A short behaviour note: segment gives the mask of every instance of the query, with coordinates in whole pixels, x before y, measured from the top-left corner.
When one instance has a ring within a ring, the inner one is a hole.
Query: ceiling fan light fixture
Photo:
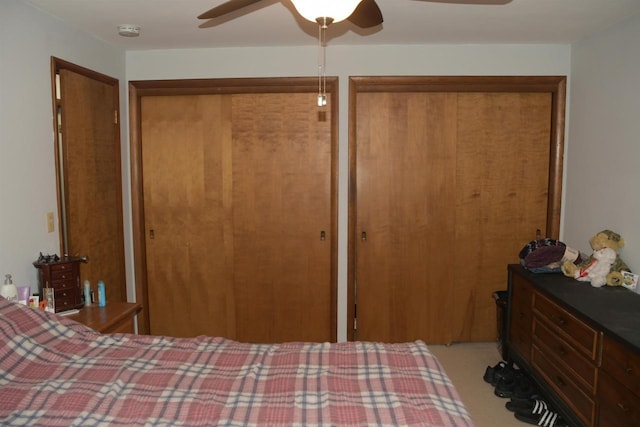
[[[355,10],[362,0],[291,0],[297,11],[306,19],[314,23],[323,18],[331,18],[333,23],[342,21],[348,18]]]

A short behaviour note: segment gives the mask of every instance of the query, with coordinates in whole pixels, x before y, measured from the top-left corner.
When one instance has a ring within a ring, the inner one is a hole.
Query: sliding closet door
[[[234,281],[236,320],[236,336],[243,341],[331,341],[331,336],[331,221],[331,128],[329,120],[319,121],[319,112],[314,106],[315,94],[233,95],[232,145]]]
[[[433,342],[447,342],[451,341],[452,305],[451,273],[455,268],[455,260],[451,255],[455,250],[455,200],[456,124],[456,96],[444,93],[394,93],[374,94],[366,93],[358,96],[357,201],[357,339],[362,340],[391,341],[410,341],[427,337]]]
[[[455,263],[452,286],[454,304],[450,307],[453,314],[452,336],[454,341],[489,341],[495,338],[496,312],[495,301],[490,297],[494,291],[506,289],[506,263],[519,263],[518,252],[529,241],[535,239],[537,230],[547,236],[547,215],[549,211],[550,154],[552,99],[550,93],[460,93],[458,97],[458,128],[456,156],[456,206]]]
[[[118,117],[118,84],[117,80],[54,58],[54,65],[59,76],[59,154],[58,168],[60,175],[60,215],[62,219],[61,236],[63,251],[72,256],[87,256],[88,262],[80,267],[81,280],[89,280],[95,288],[99,280],[105,281],[107,301],[127,301],[126,289],[121,181],[121,159]]]
[[[204,334],[220,336],[234,336],[232,269],[227,258],[231,252],[224,248],[233,244],[233,234],[225,231],[232,223],[229,193],[231,166],[229,150],[231,146],[230,129],[230,95],[201,95],[197,96],[165,96],[143,97],[141,107],[142,153],[144,177],[144,209],[150,331],[153,335],[192,336]]]
[[[559,192],[554,191],[561,178],[561,145],[556,147],[558,100],[554,90],[535,86],[533,91],[527,92],[525,83],[507,80],[504,91],[460,91],[456,89],[475,83],[471,77],[462,84],[452,79],[452,91],[438,91],[416,78],[414,93],[395,78],[387,92],[365,81],[362,92],[354,92],[355,102],[351,117],[355,120],[351,155],[353,203],[350,239],[353,252],[352,294],[355,336],[359,340],[392,341],[423,340],[430,343],[448,343],[456,341],[491,341],[496,336],[496,307],[491,293],[506,288],[506,264],[517,263],[519,250],[538,233],[557,238]],[[436,85],[445,89],[444,79]],[[523,86],[523,91],[513,90],[517,85]]]
[[[322,115],[314,107],[315,95],[306,93],[246,94],[162,96],[143,97],[141,105],[142,167],[144,174],[144,209],[150,332],[155,335],[190,336],[206,334],[253,342],[310,341],[332,341],[334,335],[333,268],[334,210],[332,128],[330,115]]]

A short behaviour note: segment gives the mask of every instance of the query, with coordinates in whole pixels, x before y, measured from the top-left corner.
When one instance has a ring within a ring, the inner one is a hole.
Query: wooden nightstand
[[[68,318],[83,324],[101,333],[134,333],[134,317],[140,310],[142,306],[138,303],[114,302],[108,302],[105,307],[100,307],[96,305],[86,306],[80,309],[78,314],[68,315]]]

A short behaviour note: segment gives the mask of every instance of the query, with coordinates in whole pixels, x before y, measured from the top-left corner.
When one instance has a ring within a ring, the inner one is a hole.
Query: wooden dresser
[[[528,372],[571,425],[594,427],[619,427],[640,425],[640,295],[620,287],[594,288],[587,283],[575,281],[560,274],[534,274],[517,265],[508,265],[508,274],[507,336],[506,343],[509,359]]]

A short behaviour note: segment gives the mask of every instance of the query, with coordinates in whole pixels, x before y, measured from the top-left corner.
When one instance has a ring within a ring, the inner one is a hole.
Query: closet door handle
[[[320,239],[321,241],[325,241],[326,239],[326,233],[323,229],[320,233]]]
[[[366,241],[367,239],[367,232],[365,231],[364,230],[361,234],[361,239],[362,241]]]

